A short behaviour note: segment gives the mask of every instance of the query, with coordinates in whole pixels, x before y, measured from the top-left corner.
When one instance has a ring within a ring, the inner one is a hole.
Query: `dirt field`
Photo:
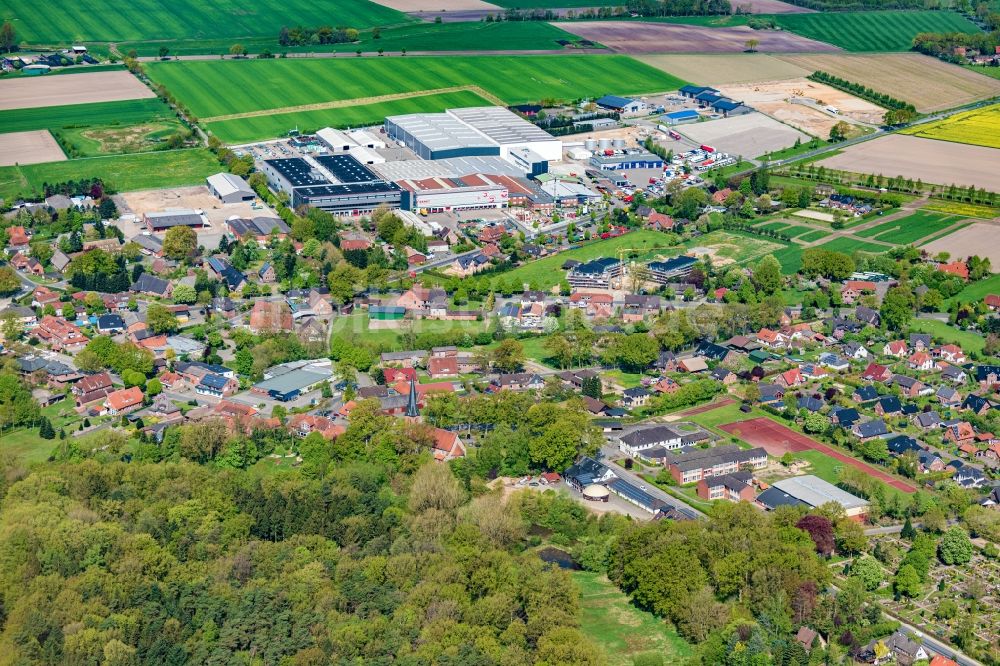
[[[797,79],[811,74],[813,70],[808,70],[773,56],[762,54],[741,54],[728,55],[661,55],[641,56],[637,58],[645,63],[686,80],[701,85],[714,85]]]
[[[603,44],[613,51],[630,54],[681,53],[743,53],[746,49],[746,42],[751,39],[759,40],[758,50],[765,53],[787,53],[840,52],[837,47],[782,31],[757,31],[745,26],[723,28],[661,23],[594,21],[587,22],[560,23],[559,27],[578,36]]]
[[[914,104],[918,111],[924,113],[947,109],[1000,95],[1000,81],[928,56],[914,53],[864,55],[810,54],[783,55],[778,58],[788,64],[806,69],[808,73],[821,70],[850,81],[859,83],[878,91]],[[679,71],[676,75],[692,80]]]
[[[916,492],[914,487],[854,458],[842,453],[828,446],[790,429],[766,417],[752,419],[721,425],[720,429],[737,437],[754,446],[763,447],[769,455],[778,457],[787,452],[793,453],[808,450],[815,450],[842,462],[853,466],[871,476],[878,479],[899,490],[909,493]]]
[[[833,222],[834,216],[831,214],[818,211],[808,210],[800,210],[793,213],[794,216],[814,220],[825,222]]]
[[[807,13],[814,13],[814,10],[801,7],[776,0],[736,0],[732,3],[734,9],[741,9],[749,7],[749,12],[755,14],[784,14]]]
[[[846,148],[843,152],[815,164],[830,168],[859,173],[890,174],[934,184],[982,187],[990,191],[1000,191],[1000,170],[996,169],[1000,161],[1000,150],[894,134]]]
[[[371,0],[377,4],[403,12],[440,11],[491,10],[502,12],[503,8],[481,0]]]
[[[950,253],[953,259],[964,258],[974,255],[989,258],[993,266],[1000,265],[1000,223],[995,222],[978,222],[963,228],[945,237],[935,240],[920,248],[932,255],[942,251]]]
[[[718,86],[723,94],[745,103],[774,118],[814,136],[826,139],[831,129],[836,123],[845,118],[867,123],[879,124],[885,111],[877,106],[826,85],[802,78],[762,83],[723,85]],[[841,118],[814,107],[822,107],[831,105],[838,108]],[[802,103],[792,103],[793,99]]]
[[[0,110],[42,107],[86,103],[151,98],[155,96],[153,92],[127,71],[107,71],[63,76],[28,77],[0,80]]]
[[[675,129],[680,133],[700,143],[706,143],[722,151],[733,155],[753,158],[794,145],[797,138],[806,143],[810,137],[761,113],[753,113],[745,115],[679,126]]]
[[[60,161],[67,159],[59,145],[47,129],[34,131],[17,132],[0,134],[0,166],[12,166],[16,164],[24,165]]]

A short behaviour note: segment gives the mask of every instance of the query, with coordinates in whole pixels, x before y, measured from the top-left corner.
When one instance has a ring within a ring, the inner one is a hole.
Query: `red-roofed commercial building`
[[[397,182],[401,189],[401,208],[408,210],[417,210],[427,212],[440,212],[473,209],[498,209],[506,207],[508,199],[508,190],[503,184],[496,182],[489,176],[473,174],[457,178],[440,177],[420,179],[408,179]]]

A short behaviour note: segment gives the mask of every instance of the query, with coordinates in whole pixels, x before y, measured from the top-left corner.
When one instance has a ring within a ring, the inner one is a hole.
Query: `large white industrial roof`
[[[496,147],[495,143],[477,130],[447,113],[432,113],[414,114],[386,117],[387,121],[401,128],[421,143],[434,151],[458,149],[472,147]]]
[[[477,107],[450,109],[446,112],[459,119],[491,139],[498,144],[503,145],[541,141],[556,141],[554,137],[538,127],[505,108],[497,106]]]
[[[846,509],[862,508],[870,504],[865,500],[857,497],[813,475],[804,475],[787,478],[776,482],[773,485],[789,495],[811,506],[816,507],[831,501],[836,502]]]
[[[524,177],[525,170],[498,156],[472,156],[435,160],[414,160],[396,161],[370,165],[369,168],[388,181],[394,181],[443,177],[459,177],[475,174],[483,174],[506,175],[514,177]]]

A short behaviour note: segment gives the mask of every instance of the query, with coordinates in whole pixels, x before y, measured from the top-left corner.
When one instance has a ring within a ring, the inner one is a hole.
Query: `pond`
[[[575,563],[571,555],[565,551],[554,547],[549,546],[538,551],[538,556],[546,563],[554,564],[562,569],[573,570],[579,570],[582,568]]]

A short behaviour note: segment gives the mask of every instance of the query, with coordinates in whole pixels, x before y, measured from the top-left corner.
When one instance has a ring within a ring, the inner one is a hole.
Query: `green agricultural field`
[[[42,184],[89,178],[101,178],[111,190],[126,191],[201,184],[206,177],[220,170],[220,165],[214,156],[206,149],[182,150],[96,157],[22,166],[0,167],[0,198],[8,200],[41,192]]]
[[[358,49],[369,54],[381,49],[388,53],[431,51],[470,51],[496,49],[500,43],[504,50],[560,50],[566,47],[559,42],[578,43],[580,38],[546,22],[532,21],[486,23],[478,21],[440,24],[421,22],[381,30],[379,38],[374,40],[372,31],[361,31],[358,42],[326,45],[280,46],[275,35],[238,40],[252,54],[268,50],[274,53],[305,53],[322,52],[355,53]],[[134,48],[140,56],[157,56],[161,46],[167,47],[172,55],[207,54],[228,54],[234,38],[206,39],[120,43],[118,48],[123,54]]]
[[[1000,79],[1000,68],[988,66],[965,65],[965,68],[992,78]]]
[[[22,109],[0,111],[0,131],[24,131],[49,129],[64,147],[71,146],[70,155],[91,156],[122,153],[143,152],[155,149],[157,143],[182,127],[175,114],[161,100],[146,99],[37,108],[27,112]]]
[[[841,252],[849,254],[858,251],[878,254],[889,250],[889,246],[872,243],[869,243],[861,240],[848,237],[840,237],[823,244],[820,247],[826,250]]]
[[[602,574],[580,571],[571,574],[581,594],[580,603],[581,610],[580,627],[582,633],[596,642],[603,650],[608,663],[612,666],[631,666],[639,655],[649,653],[658,655],[666,665],[681,662],[694,654],[691,646],[679,636],[672,626],[648,612],[638,608],[613,584]]]
[[[901,245],[909,245],[937,232],[941,231],[962,218],[958,216],[922,211],[918,211],[910,215],[893,221],[886,222],[865,230],[856,232],[855,236]]]
[[[986,279],[971,283],[967,285],[956,295],[951,298],[946,300],[945,305],[950,306],[953,302],[968,303],[982,301],[987,295],[994,294],[1000,294],[1000,273],[991,275]]]
[[[973,34],[981,32],[977,26],[957,13],[948,11],[873,11],[869,12],[839,12],[778,15],[774,17],[782,28],[811,39],[826,42],[854,52],[877,51],[905,51],[910,50],[914,36],[922,32],[959,32]]]
[[[830,235],[831,231],[819,230],[813,230],[798,236],[797,239],[803,242],[812,242]]]
[[[363,105],[365,98],[464,86],[477,86],[508,103],[526,103],[545,98],[572,99],[605,93],[634,94],[675,90],[685,82],[623,55],[589,55],[576,57],[516,56],[355,58],[192,61],[153,63],[146,69],[153,80],[164,85],[196,115],[206,120],[217,116],[324,103],[339,100],[356,100]]]
[[[216,0],[209,2],[193,0],[83,0],[54,6],[37,0],[0,0],[0,18],[14,21],[20,40],[30,44],[64,44],[68,43],[190,39],[231,37],[276,36],[282,26],[303,26],[340,25],[360,29],[378,25],[402,24],[413,20],[401,12],[364,0],[338,0],[336,7],[308,0],[289,0],[282,2],[263,0]]]
[[[240,144],[285,135],[290,129],[297,128],[303,132],[311,132],[327,126],[338,127],[354,127],[380,124],[387,116],[400,114],[438,112],[445,109],[489,105],[488,101],[469,90],[435,95],[425,95],[373,104],[279,114],[272,114],[211,123],[206,123],[206,128],[226,144]]]
[[[540,289],[548,289],[560,283],[565,278],[566,272],[560,268],[566,260],[573,259],[583,262],[600,257],[616,257],[620,248],[637,249],[636,253],[626,253],[626,258],[635,254],[635,259],[640,261],[653,259],[658,256],[676,256],[682,249],[678,247],[668,247],[668,237],[661,232],[649,230],[640,230],[614,238],[592,242],[570,250],[536,260],[504,273],[496,274],[499,278],[519,284],[524,283],[533,284]]]

